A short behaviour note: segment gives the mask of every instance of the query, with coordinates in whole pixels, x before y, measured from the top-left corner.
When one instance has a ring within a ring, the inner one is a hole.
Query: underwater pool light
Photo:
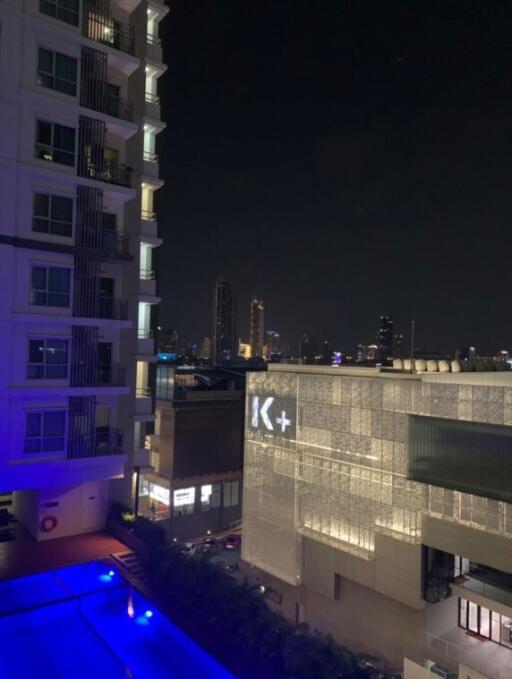
[[[153,611],[149,610],[146,610],[144,614],[146,618],[150,619],[151,618],[154,616]]]

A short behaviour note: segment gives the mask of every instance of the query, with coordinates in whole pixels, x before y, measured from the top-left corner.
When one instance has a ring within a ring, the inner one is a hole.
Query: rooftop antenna
[[[414,342],[415,326],[415,322],[413,319],[411,322],[411,338],[410,347],[411,373],[413,373],[414,369],[413,361],[414,359]]]

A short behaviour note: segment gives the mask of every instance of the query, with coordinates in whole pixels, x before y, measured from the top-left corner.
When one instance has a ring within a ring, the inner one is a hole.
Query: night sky
[[[373,342],[381,313],[394,315],[398,329],[407,334],[411,317],[416,320],[416,346],[433,351],[473,344],[483,353],[512,347],[512,316],[510,312],[512,220],[512,2],[499,0],[450,2],[325,0],[173,0],[163,31],[165,60],[170,68],[160,84],[163,116],[169,126],[159,141],[162,177],[168,182],[158,198],[160,229],[165,242],[160,251],[161,325],[176,329],[184,339],[197,341],[210,332],[211,290],[218,273],[230,277],[239,294],[239,334],[247,336],[251,290],[266,299],[266,328],[281,331],[291,345],[305,332],[349,350],[359,342]]]

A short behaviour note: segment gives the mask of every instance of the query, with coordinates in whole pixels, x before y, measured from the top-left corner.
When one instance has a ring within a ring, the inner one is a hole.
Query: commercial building
[[[214,365],[220,365],[224,361],[228,361],[238,355],[237,321],[237,305],[236,294],[231,283],[225,277],[219,277],[214,285],[212,304],[212,361]]]
[[[266,573],[272,586],[281,593],[285,613],[337,638],[355,649],[375,655],[400,671],[407,658],[406,679],[431,677],[431,673],[447,677],[510,679],[512,672],[512,374],[505,372],[443,372],[414,374],[377,368],[329,368],[270,364],[268,372],[254,373],[248,377],[245,435],[243,528],[243,558]]]
[[[2,121],[0,136],[0,327],[3,345],[0,360],[0,492],[12,496],[14,513],[38,541],[102,528],[111,497],[132,501],[132,468],[144,461],[143,438],[154,417],[148,377],[155,350],[151,333],[151,309],[158,302],[151,258],[153,248],[159,245],[152,193],[162,186],[154,147],[156,134],[162,129],[155,79],[164,71],[157,27],[169,9],[159,0],[5,0],[0,7],[0,117]]]
[[[244,401],[245,374],[232,371],[214,370],[207,368],[182,368],[159,364],[157,370],[155,435],[151,437],[152,467],[141,471],[138,492],[138,513],[149,518],[163,521],[175,539],[195,538],[204,534],[227,529],[241,517]]]
[[[252,296],[250,304],[250,334],[251,356],[253,358],[259,358],[263,357],[263,348],[265,336],[264,327],[264,303],[262,299],[257,296]]]

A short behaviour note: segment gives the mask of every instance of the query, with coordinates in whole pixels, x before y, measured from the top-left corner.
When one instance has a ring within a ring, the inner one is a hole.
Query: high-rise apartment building
[[[223,361],[236,357],[238,353],[238,345],[236,316],[237,312],[236,298],[236,294],[231,283],[225,277],[219,277],[216,282],[213,292],[212,309],[212,358],[213,364],[219,364]]]
[[[0,134],[0,316],[2,344],[0,359],[0,492],[13,492],[15,513],[37,540],[96,530],[103,527],[110,499],[132,502],[132,469],[147,462],[143,439],[154,418],[148,368],[155,358],[150,309],[158,303],[151,251],[160,244],[152,194],[161,187],[154,138],[163,128],[156,89],[157,78],[165,71],[157,27],[169,9],[159,0],[6,0],[0,4],[0,116],[2,123]]]
[[[393,336],[394,322],[392,317],[388,315],[385,315],[380,317],[379,327],[377,336],[378,358],[383,362],[387,362],[392,358],[393,352]]]
[[[264,301],[259,297],[254,295],[251,297],[250,308],[250,334],[251,356],[254,358],[261,358],[263,355],[263,348],[265,336],[264,325]]]
[[[247,381],[242,558],[268,574],[261,581],[280,594],[281,610],[294,620],[304,621],[355,649],[385,660],[388,669],[404,670],[404,679],[454,678],[473,679],[512,679],[512,376],[510,372],[409,373],[377,368],[332,368],[270,364],[267,372],[251,373]]]

